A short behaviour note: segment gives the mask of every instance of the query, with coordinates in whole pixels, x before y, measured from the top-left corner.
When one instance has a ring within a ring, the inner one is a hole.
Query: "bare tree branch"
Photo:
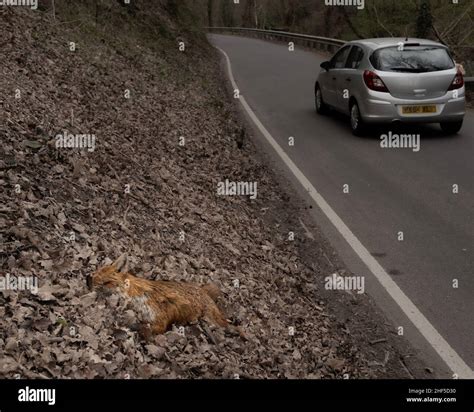
[[[471,3],[466,9],[460,16],[460,17],[456,20],[443,32],[442,36],[445,37],[452,31],[470,10],[474,3]]]
[[[447,41],[445,39],[436,27],[433,21],[432,26],[433,30],[437,37],[440,42],[445,45],[448,45]]]
[[[379,18],[377,10],[375,5],[374,3],[373,7],[375,14],[377,22],[391,37],[394,37],[393,33],[388,30],[387,27],[383,24]]]
[[[356,36],[360,39],[364,38],[365,36],[361,34],[351,21],[350,16],[349,16],[345,7],[342,7],[341,10],[344,18],[349,27]]]

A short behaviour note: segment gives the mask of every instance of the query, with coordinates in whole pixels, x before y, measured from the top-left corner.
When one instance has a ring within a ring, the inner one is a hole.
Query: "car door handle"
[[[332,80],[336,80],[338,78],[334,77],[333,76]]]
[[[346,78],[347,83],[348,82],[351,82],[351,78]]]

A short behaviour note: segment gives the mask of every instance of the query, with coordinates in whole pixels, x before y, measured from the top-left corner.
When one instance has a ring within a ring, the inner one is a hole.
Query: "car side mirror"
[[[329,71],[331,68],[331,63],[328,61],[324,61],[326,62],[321,63],[320,67],[327,71]]]

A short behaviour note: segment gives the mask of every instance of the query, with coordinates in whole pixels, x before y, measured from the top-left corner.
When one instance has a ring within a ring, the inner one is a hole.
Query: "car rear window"
[[[402,47],[389,47],[376,50],[372,55],[370,59],[372,64],[376,70],[398,72],[413,72],[417,73],[438,71],[450,69],[456,67],[447,49],[441,47],[431,46],[424,46],[420,45],[412,46],[405,45]]]

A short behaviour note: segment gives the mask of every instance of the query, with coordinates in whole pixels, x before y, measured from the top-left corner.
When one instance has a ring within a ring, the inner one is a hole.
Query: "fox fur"
[[[91,289],[99,289],[121,294],[135,309],[140,319],[149,329],[152,334],[161,334],[167,331],[173,324],[182,325],[195,322],[199,319],[203,319],[217,326],[236,329],[243,338],[243,333],[237,328],[231,325],[217,306],[216,301],[221,292],[215,284],[200,285],[193,283],[169,281],[152,281],[137,277],[128,272],[127,256],[122,254],[113,264],[100,268],[88,280],[88,284]]]

